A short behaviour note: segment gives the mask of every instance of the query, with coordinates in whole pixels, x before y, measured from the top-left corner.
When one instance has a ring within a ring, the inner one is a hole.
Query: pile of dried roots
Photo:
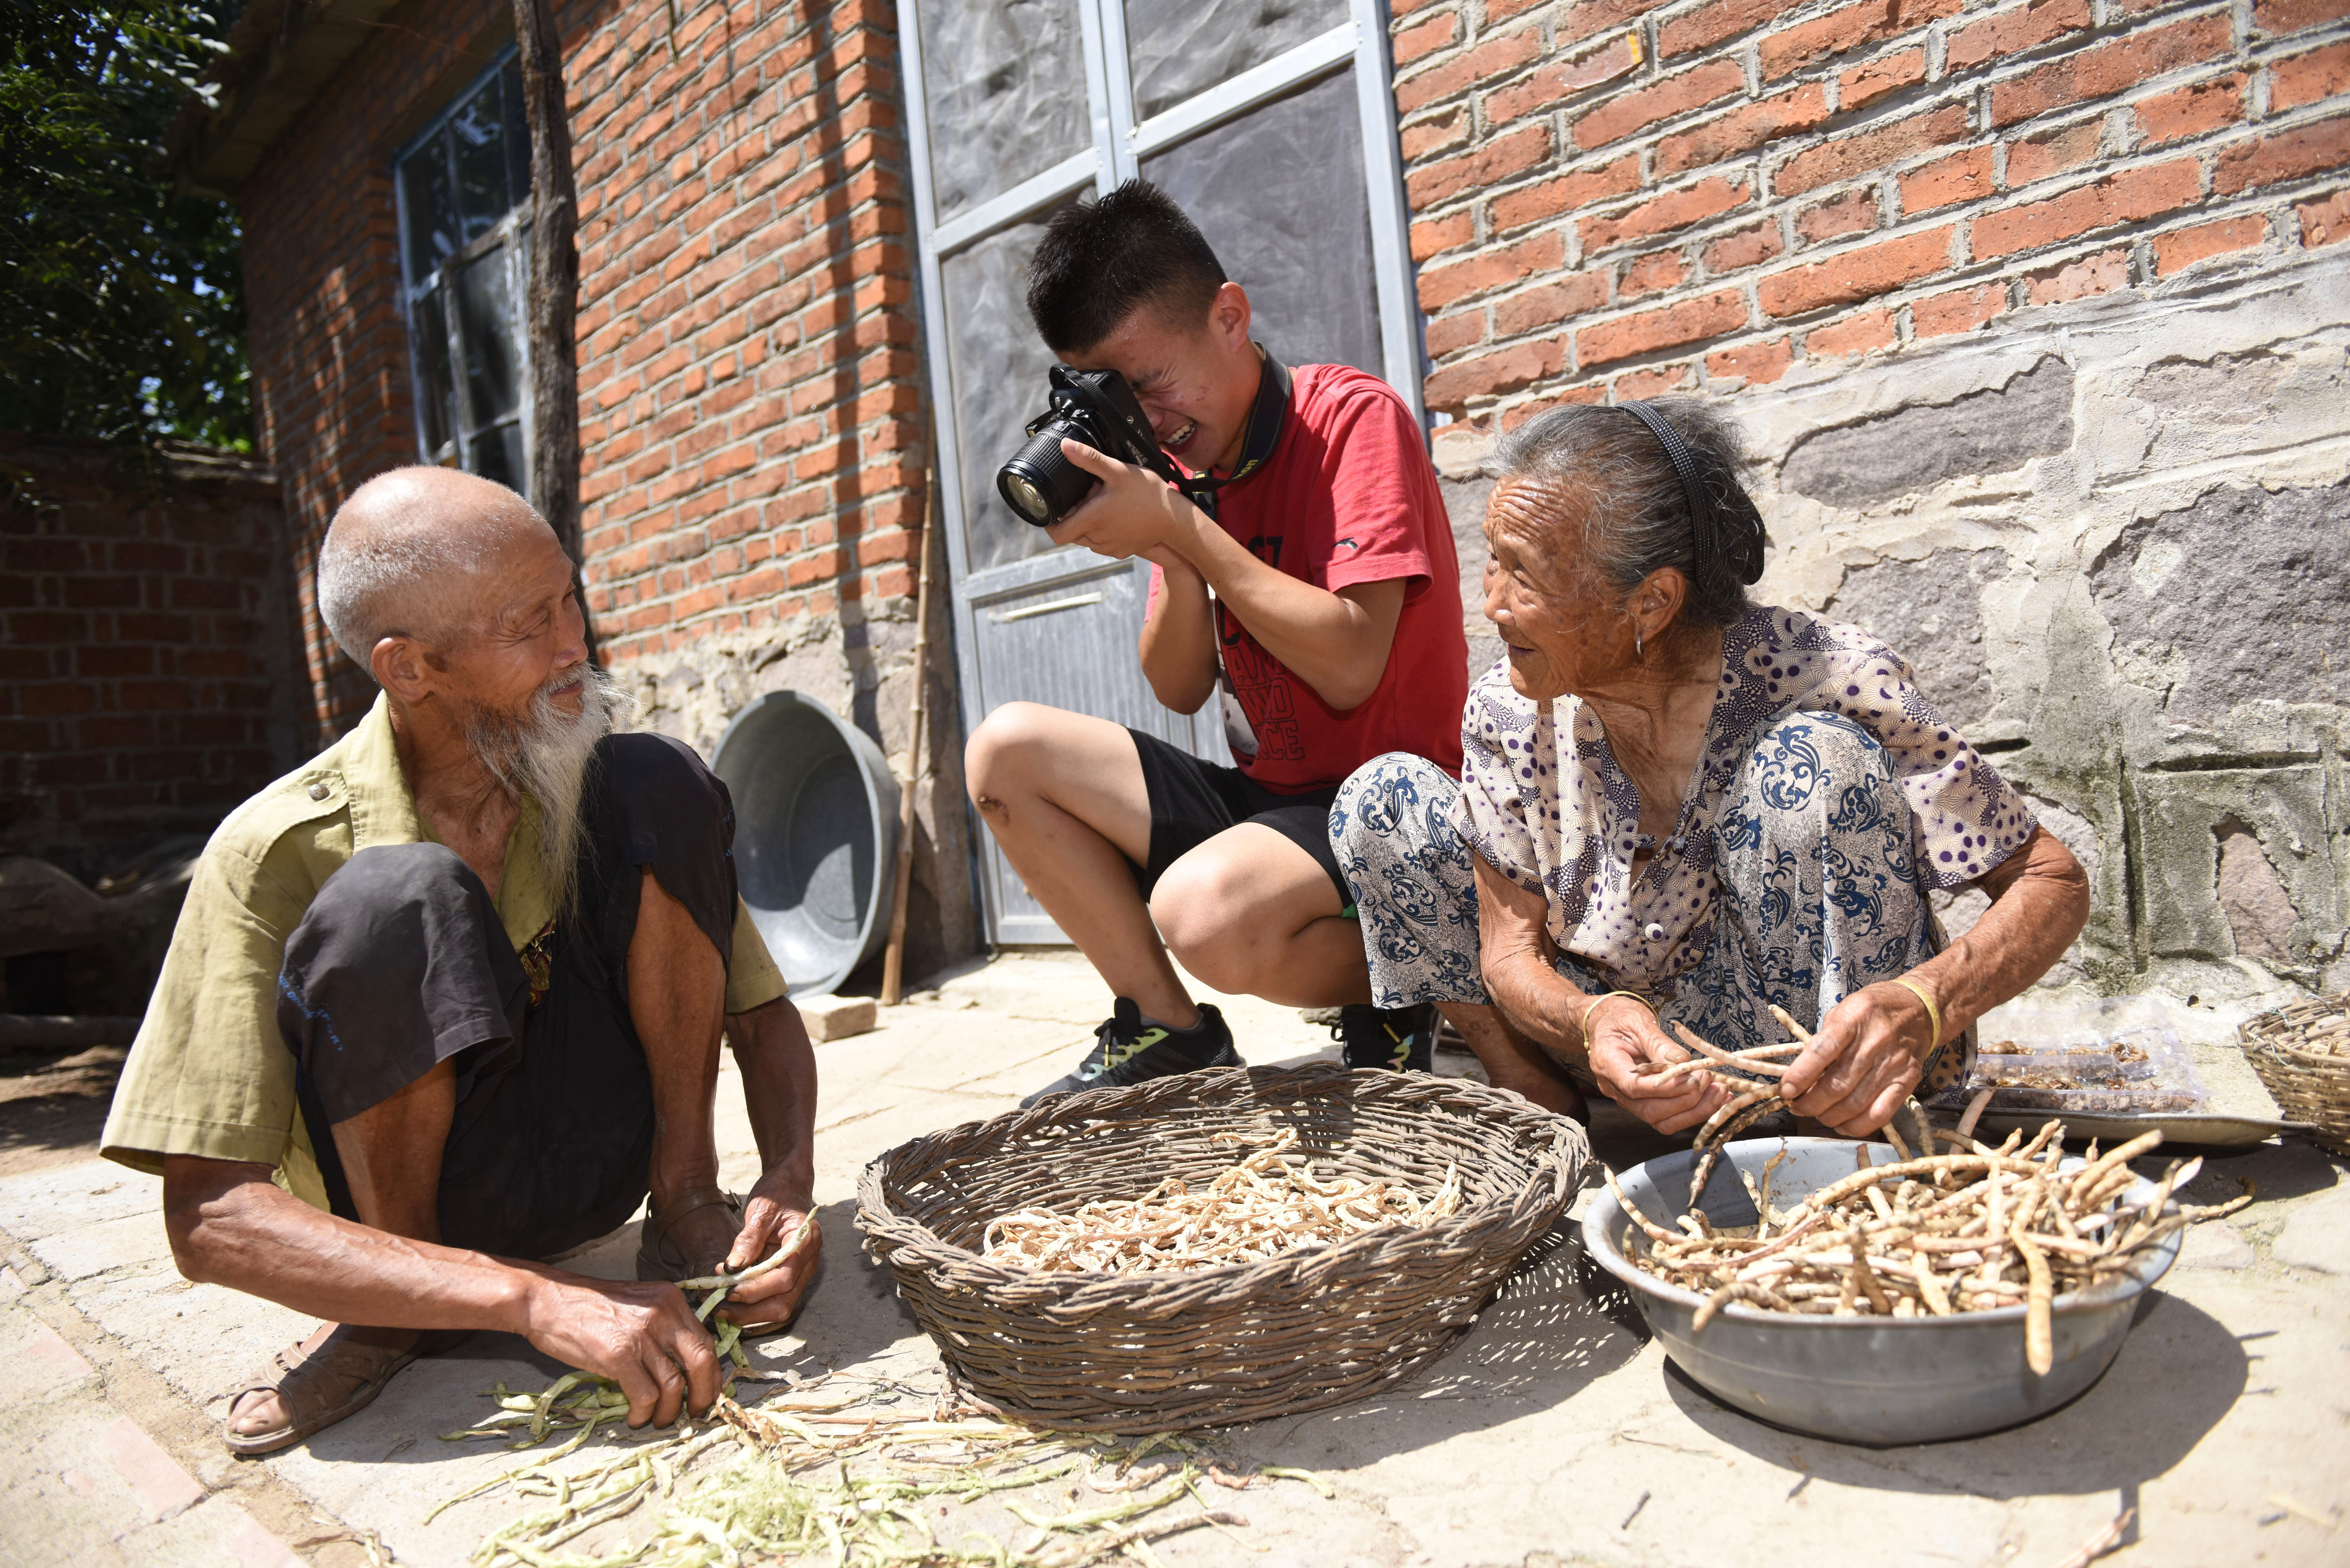
[[[2200,1159],[2169,1165],[2150,1200],[2123,1200],[2135,1179],[2126,1163],[2160,1145],[2159,1131],[2131,1139],[2074,1170],[2061,1171],[2063,1125],[2052,1120],[2025,1144],[2019,1130],[1995,1149],[1961,1134],[1936,1128],[1933,1136],[1958,1150],[1871,1166],[1866,1144],[1856,1146],[1862,1168],[1786,1210],[1772,1205],[1772,1159],[1759,1181],[1741,1171],[1762,1220],[1756,1226],[1716,1229],[1694,1208],[1671,1231],[1639,1214],[1609,1172],[1607,1184],[1634,1224],[1625,1236],[1626,1257],[1664,1282],[1708,1295],[1693,1322],[1699,1331],[1730,1303],[1779,1312],[1906,1317],[2024,1306],[2027,1362],[2038,1373],[2052,1364],[2051,1307],[2055,1296],[2106,1282],[2135,1268],[2147,1251],[2184,1226],[2236,1211],[2254,1194],[2208,1209],[2175,1204],[2170,1194],[2199,1173]]]
[[[625,1414],[625,1402],[608,1380],[570,1375],[539,1395],[501,1393],[502,1414],[451,1438],[500,1436],[524,1427],[525,1447],[556,1429],[578,1428],[572,1441],[442,1505],[504,1488],[538,1503],[488,1534],[472,1557],[477,1567],[706,1568],[743,1563],[817,1561],[845,1568],[900,1564],[992,1564],[998,1568],[1072,1568],[1122,1552],[1147,1553],[1147,1542],[1201,1528],[1244,1529],[1245,1517],[1210,1504],[1201,1484],[1243,1490],[1276,1477],[1305,1482],[1328,1497],[1328,1485],[1309,1472],[1269,1467],[1236,1476],[1207,1460],[1198,1443],[1170,1434],[1123,1445],[1031,1430],[969,1412],[939,1408],[935,1398],[895,1381],[841,1374],[806,1381],[754,1407],[723,1396],[705,1420],[639,1434],[613,1425],[576,1467],[556,1468],[605,1419]],[[949,1503],[993,1503],[949,1537]],[[1080,1504],[1080,1483],[1097,1500]]]
[[[1426,1198],[1399,1181],[1315,1173],[1307,1160],[1291,1156],[1296,1136],[1287,1131],[1273,1144],[1220,1173],[1196,1192],[1180,1178],[1170,1178],[1139,1199],[1090,1201],[1072,1214],[1040,1209],[1017,1210],[991,1220],[984,1233],[983,1257],[991,1261],[1055,1272],[1189,1271],[1265,1259],[1300,1246],[1338,1241],[1393,1225],[1426,1226],[1452,1216],[1461,1205],[1458,1168],[1449,1168],[1437,1193]],[[1213,1141],[1243,1145],[1247,1139],[1226,1132]]]

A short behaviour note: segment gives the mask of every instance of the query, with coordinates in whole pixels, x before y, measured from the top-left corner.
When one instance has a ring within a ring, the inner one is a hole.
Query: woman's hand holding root
[[[1819,1119],[1841,1136],[1865,1137],[1888,1123],[1919,1084],[1932,1043],[1932,1026],[1923,1002],[1904,986],[1889,981],[1870,985],[1847,997],[1829,1012],[1783,1076],[1781,1091],[1797,1115]]]
[[[1700,1126],[1728,1101],[1731,1091],[1709,1074],[1667,1074],[1666,1067],[1690,1060],[1693,1054],[1669,1037],[1648,1008],[1628,998],[1593,1007],[1588,1014],[1590,1063],[1595,1075],[1609,1096],[1662,1133],[1675,1133]]]

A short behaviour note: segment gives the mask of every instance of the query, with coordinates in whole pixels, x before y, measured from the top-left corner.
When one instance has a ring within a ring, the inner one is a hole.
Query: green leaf
[[[251,451],[254,432],[245,341],[239,223],[232,207],[181,193],[159,160],[161,140],[181,104],[224,48],[228,16],[181,0],[130,0],[114,5],[0,0],[0,183],[6,194],[0,227],[0,428],[148,445],[174,439]]]

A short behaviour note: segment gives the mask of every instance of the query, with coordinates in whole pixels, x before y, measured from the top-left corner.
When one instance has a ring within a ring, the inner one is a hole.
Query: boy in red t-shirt
[[[1141,404],[1164,451],[1192,472],[1224,481],[1211,515],[1152,474],[1069,440],[1063,453],[1102,483],[1049,531],[1055,543],[1154,563],[1152,590],[1139,648],[1145,674],[1163,704],[1190,714],[1223,690],[1226,729],[1239,766],[1222,768],[1113,722],[1024,702],[991,712],[966,748],[970,794],[1026,888],[1081,948],[1118,999],[1079,1069],[1029,1098],[1240,1062],[1221,1013],[1188,996],[1169,953],[1213,987],[1299,1007],[1339,1005],[1349,1064],[1425,1067],[1434,1023],[1430,1009],[1373,1010],[1362,936],[1328,836],[1327,813],[1339,783],[1372,756],[1404,750],[1458,773],[1467,653],[1452,538],[1420,430],[1402,400],[1378,379],[1341,365],[1285,369],[1250,338],[1250,303],[1180,207],[1146,182],[1135,181],[1055,216],[1031,265],[1027,306],[1045,340],[1073,369],[1119,371]]]

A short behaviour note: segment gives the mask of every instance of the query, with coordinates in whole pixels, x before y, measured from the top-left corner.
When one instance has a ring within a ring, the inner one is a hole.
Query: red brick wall
[[[559,7],[579,195],[583,531],[590,607],[608,658],[618,666],[718,633],[770,631],[822,617],[854,619],[908,595],[921,469],[919,368],[892,9],[884,0],[682,1],[672,29],[669,0],[588,1]],[[373,695],[365,675],[336,654],[310,603],[316,545],[338,501],[372,473],[415,458],[390,169],[396,147],[511,34],[497,0],[419,0],[342,67],[240,191],[263,441],[285,483],[319,735],[343,729]]]
[[[809,692],[903,753],[925,438],[893,5],[885,0],[574,0],[557,5],[578,195],[582,529],[588,604],[604,659],[643,699],[642,721],[709,750],[727,719],[758,693],[784,684]],[[414,0],[347,62],[244,186],[249,284],[265,441],[286,481],[318,740],[345,727],[373,694],[366,677],[333,650],[308,601],[317,543],[339,500],[375,472],[415,460],[407,341],[398,312],[392,154],[508,37],[504,0]],[[934,657],[930,743],[936,772],[920,796],[910,973],[957,957],[973,943],[951,658]]]
[[[336,506],[360,483],[387,468],[417,461],[408,348],[398,300],[400,275],[391,160],[400,144],[511,35],[510,10],[497,0],[420,0],[388,16],[378,39],[354,55],[274,145],[237,193],[244,230],[250,344],[261,450],[270,457],[283,485],[304,652],[311,688],[310,738],[322,743],[348,728],[374,699],[372,680],[337,651],[315,609],[316,551]]]
[[[892,5],[884,1],[683,0],[673,36],[666,0],[605,7],[567,49],[580,196],[583,529],[592,613],[614,664],[677,652],[706,637],[785,631],[823,617],[850,623],[910,593],[923,462],[920,389]]]
[[[26,476],[29,501],[0,506],[0,853],[41,855],[92,877],[166,836],[208,832],[226,811],[273,777],[284,763],[284,736],[273,746],[272,705],[289,665],[278,491],[266,471],[253,463],[189,457],[169,463],[152,482],[98,444],[0,439],[0,464]]]
[[[2350,6],[2342,0],[1395,0],[1396,88],[1431,368],[1426,399],[1440,419],[1514,421],[1547,404],[1769,383],[1799,361],[1825,362],[1973,328],[2006,310],[2144,286],[2220,253],[2319,247],[2350,235]]]

